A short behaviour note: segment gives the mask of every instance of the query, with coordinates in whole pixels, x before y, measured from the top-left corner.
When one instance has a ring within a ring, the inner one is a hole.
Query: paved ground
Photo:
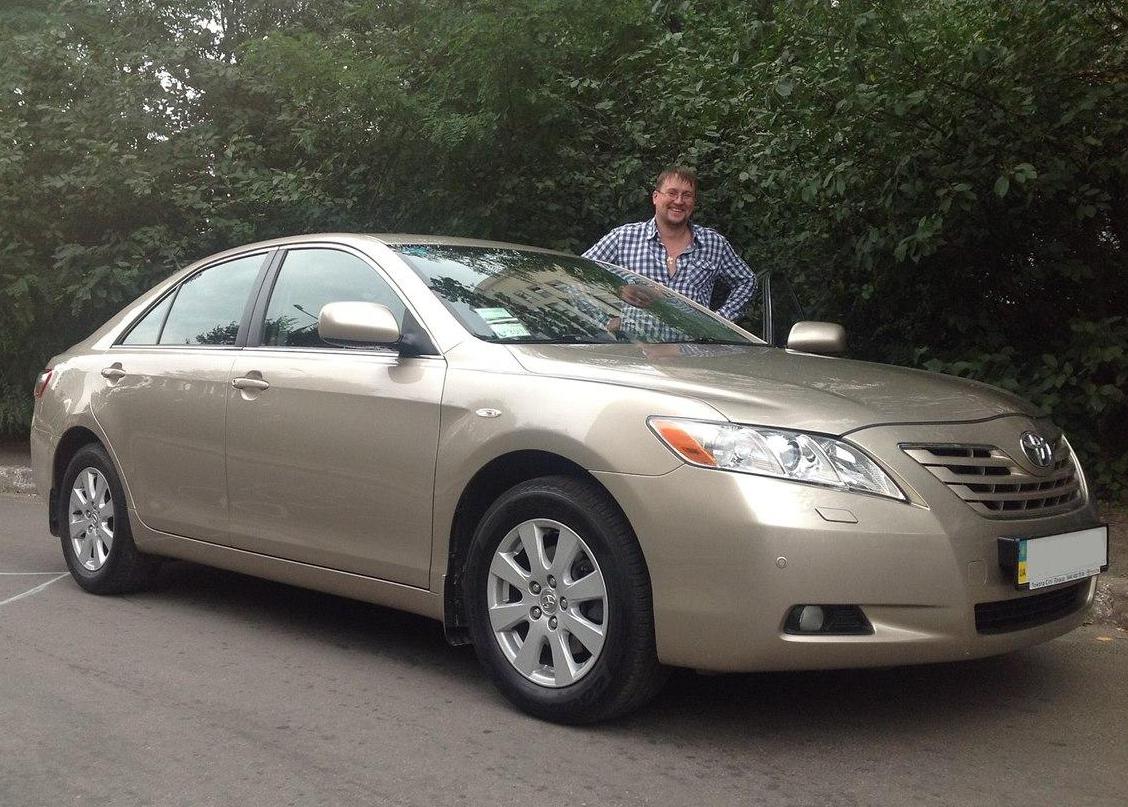
[[[25,438],[21,440],[0,440],[0,466],[27,466],[30,451],[28,442]]]
[[[87,596],[66,576],[56,542],[46,533],[41,505],[28,497],[0,497],[0,805],[201,805],[434,804],[703,805],[1123,805],[1128,791],[1128,748],[1122,733],[1128,706],[1128,634],[1111,627],[1092,626],[1022,654],[970,663],[878,671],[707,677],[678,673],[659,700],[639,714],[614,724],[579,730],[546,725],[517,713],[500,698],[479,671],[471,650],[446,646],[437,623],[388,610],[182,563],[167,566],[155,591],[116,599]]]
[[[34,493],[34,486],[29,466],[29,447],[26,440],[19,441],[0,441],[0,493]]]

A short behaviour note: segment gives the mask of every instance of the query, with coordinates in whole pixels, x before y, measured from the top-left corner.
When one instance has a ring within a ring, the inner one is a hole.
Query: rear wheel
[[[80,449],[71,460],[64,474],[57,504],[63,554],[72,576],[87,591],[99,594],[114,594],[137,590],[147,583],[157,564],[157,559],[138,552],[132,538],[123,488],[108,454],[100,445],[90,444]]]
[[[637,708],[657,692],[665,678],[655,652],[649,580],[642,554],[628,524],[604,492],[591,483],[568,477],[548,477],[530,481],[508,491],[488,510],[477,529],[468,561],[466,595],[473,641],[480,660],[502,692],[519,707],[543,719],[567,723],[583,723],[610,718]]]

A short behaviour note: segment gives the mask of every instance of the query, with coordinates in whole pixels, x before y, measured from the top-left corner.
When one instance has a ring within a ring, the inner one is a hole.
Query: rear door
[[[232,544],[243,549],[421,587],[429,583],[433,491],[439,427],[439,408],[446,366],[441,356],[402,358],[391,348],[345,349],[320,341],[315,324],[322,305],[336,301],[371,301],[388,306],[403,324],[405,302],[373,264],[358,254],[341,248],[303,247],[287,251],[264,303],[260,303],[247,348],[237,357],[228,379],[227,469]]]
[[[107,352],[101,378],[96,378],[91,407],[125,476],[139,519],[153,529],[205,540],[223,540],[227,530],[227,511],[224,448],[224,424],[231,370],[247,327],[257,286],[263,278],[269,253],[261,251],[207,267],[184,281],[158,302]]]

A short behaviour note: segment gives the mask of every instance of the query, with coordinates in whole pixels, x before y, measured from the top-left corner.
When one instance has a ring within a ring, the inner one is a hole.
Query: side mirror
[[[318,333],[321,339],[332,344],[349,347],[384,345],[389,346],[399,342],[401,334],[399,325],[394,315],[386,306],[369,302],[342,301],[329,303],[322,307],[318,319]]]
[[[819,354],[836,354],[845,352],[847,346],[845,330],[841,325],[834,323],[811,321],[799,321],[791,328],[787,343],[787,349]]]

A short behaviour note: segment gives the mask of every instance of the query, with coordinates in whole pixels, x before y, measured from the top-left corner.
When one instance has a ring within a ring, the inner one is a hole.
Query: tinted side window
[[[234,345],[247,300],[265,256],[261,254],[222,263],[195,275],[180,286],[159,339],[161,345]]]
[[[158,344],[160,332],[174,295],[170,294],[137,322],[121,342],[126,345],[154,345]]]
[[[262,341],[264,345],[300,347],[336,347],[320,340],[317,330],[318,317],[322,307],[330,302],[345,301],[375,302],[387,306],[396,317],[402,327],[404,308],[402,301],[388,283],[366,262],[346,252],[328,249],[297,249],[287,253],[272,292],[266,314]]]

